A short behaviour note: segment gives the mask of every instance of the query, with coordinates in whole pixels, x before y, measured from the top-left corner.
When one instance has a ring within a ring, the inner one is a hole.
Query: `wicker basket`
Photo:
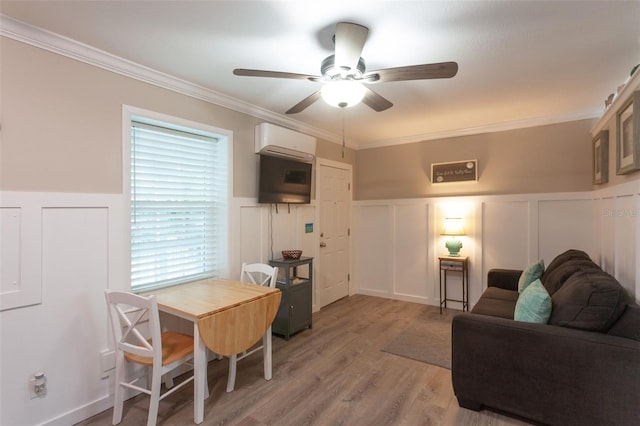
[[[283,259],[293,260],[300,259],[302,252],[302,250],[283,250],[282,253]]]

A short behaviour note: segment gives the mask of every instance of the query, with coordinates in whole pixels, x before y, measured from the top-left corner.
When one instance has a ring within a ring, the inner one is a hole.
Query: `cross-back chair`
[[[232,355],[229,358],[229,371],[227,387],[227,392],[233,392],[235,385],[237,362],[254,353],[262,349],[263,353],[264,374],[265,380],[271,380],[272,376],[272,330],[270,325],[263,337],[261,345],[255,346],[251,349],[240,354]],[[278,268],[267,264],[257,263],[249,264],[243,262],[241,270],[240,280],[249,283],[275,288],[278,274]]]
[[[161,400],[195,379],[192,375],[179,384],[161,394],[161,386],[162,376],[193,359],[194,343],[192,336],[170,331],[161,332],[157,302],[154,295],[146,297],[123,291],[107,290],[105,294],[114,337],[116,359],[113,425],[119,424],[122,419],[125,387],[150,395],[150,401],[147,425],[152,426],[156,424],[159,404]],[[145,377],[137,377],[130,381],[125,379],[125,361],[135,363],[146,367],[147,373]],[[143,379],[147,379],[147,387],[140,386],[135,383]],[[167,387],[173,386],[172,378],[168,378]]]

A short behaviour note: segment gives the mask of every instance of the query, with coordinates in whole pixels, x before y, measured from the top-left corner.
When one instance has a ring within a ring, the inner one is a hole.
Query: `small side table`
[[[312,328],[312,292],[313,270],[312,257],[303,257],[299,259],[273,259],[269,261],[269,265],[278,267],[278,281],[275,286],[282,291],[282,296],[279,309],[272,325],[272,332],[284,336],[287,341],[292,334],[305,328]]]
[[[469,310],[469,305],[468,300],[469,294],[468,261],[468,257],[464,256],[450,257],[452,256],[439,256],[440,286],[440,314],[442,314],[442,307],[447,308],[447,301],[459,302],[462,303],[463,311]],[[462,300],[451,299],[447,298],[447,273],[450,272],[460,272],[462,277]]]

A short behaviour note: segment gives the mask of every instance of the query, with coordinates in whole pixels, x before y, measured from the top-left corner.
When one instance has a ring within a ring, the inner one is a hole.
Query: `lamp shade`
[[[450,236],[445,245],[449,252],[449,256],[454,257],[459,256],[459,252],[463,245],[459,239],[453,237],[458,236],[465,235],[465,231],[463,227],[462,218],[446,218],[444,224],[442,235]]]
[[[359,103],[364,98],[366,88],[359,82],[351,80],[336,80],[325,84],[321,90],[321,95],[324,101],[331,106],[343,108],[350,107]]]
[[[446,218],[444,224],[442,235],[457,236],[466,234],[463,225],[462,218]]]

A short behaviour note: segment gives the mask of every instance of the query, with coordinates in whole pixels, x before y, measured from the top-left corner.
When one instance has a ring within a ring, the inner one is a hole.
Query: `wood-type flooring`
[[[217,425],[257,426],[262,425],[483,425],[491,426],[524,425],[529,423],[487,410],[476,412],[460,408],[453,393],[449,370],[387,353],[380,350],[419,315],[439,315],[436,307],[370,296],[356,295],[335,302],[313,315],[313,328],[301,331],[287,340],[273,336],[273,379],[267,382],[262,378],[262,353],[257,353],[239,362],[235,390],[229,394],[225,392],[228,367],[228,359],[210,361],[208,369],[208,381],[211,395],[205,405],[204,426]],[[193,425],[193,387],[189,386],[161,401],[157,425],[180,426]],[[125,402],[122,426],[141,425],[146,423],[148,396],[138,396]],[[112,413],[110,409],[77,424],[84,426],[110,425]],[[456,311],[446,310],[442,315],[450,315]]]

